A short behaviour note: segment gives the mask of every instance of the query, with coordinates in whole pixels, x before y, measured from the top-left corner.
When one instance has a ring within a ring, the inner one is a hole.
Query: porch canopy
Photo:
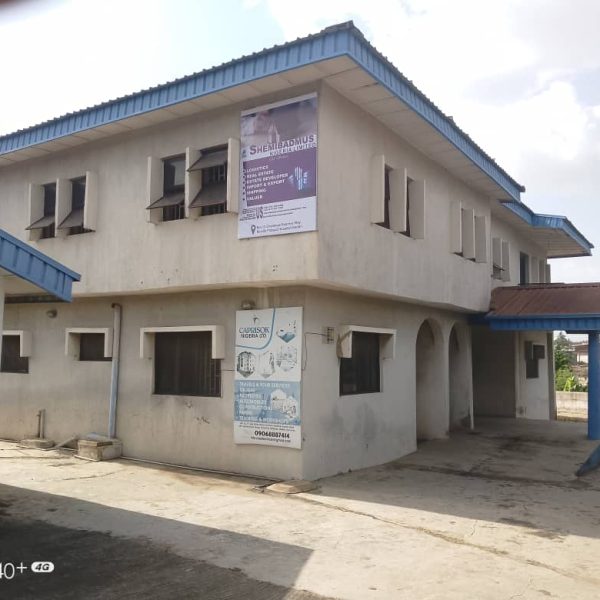
[[[7,297],[19,295],[38,295],[43,294],[51,296],[56,301],[71,301],[73,282],[80,281],[80,275],[69,269],[31,246],[0,229],[0,301],[3,300],[3,291]]]
[[[551,284],[533,284],[515,287],[499,287],[492,291],[490,310],[483,318],[492,330],[517,331],[549,331],[562,330],[572,333],[588,333],[589,343],[588,426],[588,439],[600,439],[600,283],[578,283],[574,284],[555,283]]]

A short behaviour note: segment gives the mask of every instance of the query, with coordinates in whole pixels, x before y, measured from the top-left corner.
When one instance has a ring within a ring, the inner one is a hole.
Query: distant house
[[[588,364],[588,358],[589,346],[588,342],[576,342],[571,345],[575,354],[577,363],[583,363]]]

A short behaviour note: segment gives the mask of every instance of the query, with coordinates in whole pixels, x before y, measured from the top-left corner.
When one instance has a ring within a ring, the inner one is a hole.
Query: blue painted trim
[[[0,229],[0,268],[31,283],[62,300],[71,302],[72,294],[72,282],[80,280],[80,275],[64,266],[25,243]]]
[[[593,316],[585,315],[574,315],[552,316],[551,317],[541,316],[501,317],[488,316],[484,316],[484,322],[488,324],[492,330],[519,331],[529,331],[533,330],[544,331],[559,331],[563,330],[587,332],[594,331],[600,331],[600,315]]]
[[[600,336],[598,332],[588,334],[589,351],[588,378],[588,439],[593,440],[600,440]]]
[[[564,216],[539,214],[534,212],[522,202],[506,201],[501,204],[533,228],[558,230],[564,233],[580,246],[586,255],[591,255],[591,251],[594,247],[592,243],[587,240],[569,220],[568,218]],[[555,256],[552,258],[562,258],[579,255],[567,255]]]
[[[269,76],[341,56],[347,56],[351,58],[381,84],[434,128],[515,200],[520,202],[520,193],[526,189],[513,179],[463,131],[405,77],[399,72],[397,68],[374,48],[351,21],[327,28],[316,34],[265,50],[177,80],[51,120],[41,124],[0,137],[0,156],[59,138],[197,98]]]

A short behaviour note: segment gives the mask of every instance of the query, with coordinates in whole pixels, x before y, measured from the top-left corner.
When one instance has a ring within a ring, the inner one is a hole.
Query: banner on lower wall
[[[295,233],[316,230],[317,150],[317,94],[311,94],[241,112],[241,201],[238,232],[238,239]]]
[[[260,310],[245,310],[236,312],[235,390],[234,399],[234,441],[238,444],[258,444],[301,449],[301,368],[302,346],[302,307]]]

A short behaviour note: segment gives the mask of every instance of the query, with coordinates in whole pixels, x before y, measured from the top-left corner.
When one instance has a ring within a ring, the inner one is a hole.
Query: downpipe
[[[111,305],[113,312],[113,343],[111,369],[111,382],[109,404],[108,433],[108,438],[116,438],[116,416],[118,396],[118,387],[120,360],[120,343],[122,315],[122,306],[116,302]]]

